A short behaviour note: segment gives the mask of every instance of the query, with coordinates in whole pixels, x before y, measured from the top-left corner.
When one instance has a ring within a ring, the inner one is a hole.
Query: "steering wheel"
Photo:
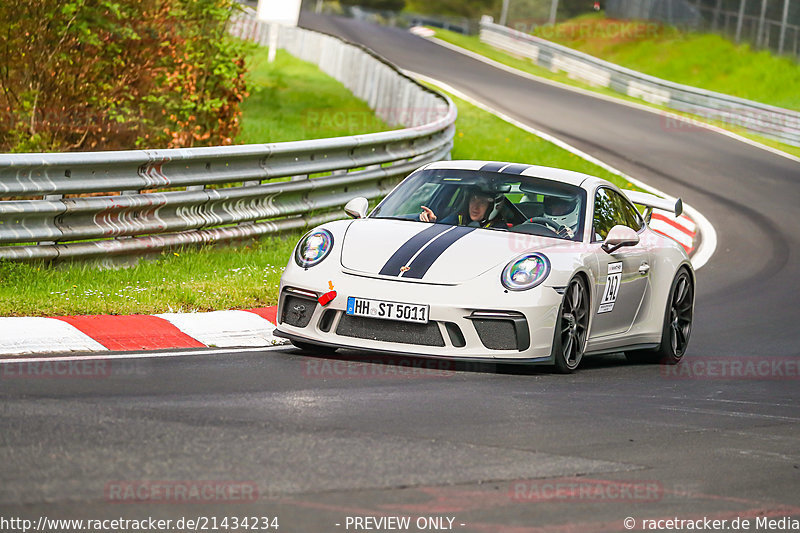
[[[569,227],[557,223],[548,218],[544,217],[535,217],[528,219],[528,221],[542,225],[553,231],[557,236],[567,236],[571,237],[572,231]]]

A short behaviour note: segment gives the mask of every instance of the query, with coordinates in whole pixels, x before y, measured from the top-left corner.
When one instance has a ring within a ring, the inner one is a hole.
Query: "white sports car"
[[[624,351],[631,360],[678,362],[686,350],[692,324],[695,276],[685,250],[674,241],[650,230],[646,222],[653,207],[680,213],[682,203],[643,193],[621,190],[606,180],[570,171],[529,165],[474,161],[449,161],[427,164],[404,179],[368,216],[368,200],[355,197],[344,209],[353,219],[325,223],[306,234],[299,242],[281,279],[276,335],[287,338],[301,350],[316,351],[340,348],[486,361],[549,364],[561,372],[575,371],[584,355]],[[643,205],[644,217],[632,204]]]

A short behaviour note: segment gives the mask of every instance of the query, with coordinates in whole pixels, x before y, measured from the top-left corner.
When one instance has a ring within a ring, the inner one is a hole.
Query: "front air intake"
[[[336,329],[336,333],[343,336],[387,342],[443,347],[445,344],[437,323],[431,322],[424,324],[352,316],[343,314]]]
[[[318,303],[317,300],[305,295],[287,291],[285,294],[281,312],[280,322],[301,328],[306,327],[309,323]]]
[[[526,318],[520,313],[509,311],[476,311],[466,318],[471,320],[482,343],[486,348],[496,350],[513,350],[524,351],[530,347],[530,335]]]

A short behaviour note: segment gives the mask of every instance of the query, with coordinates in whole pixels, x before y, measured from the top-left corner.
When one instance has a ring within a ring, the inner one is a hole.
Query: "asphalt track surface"
[[[303,15],[302,25],[338,34],[371,47],[400,66],[441,80],[524,122],[551,133],[622,170],[694,205],[714,224],[718,233],[718,251],[698,274],[696,318],[687,360],[695,364],[693,377],[676,377],[657,366],[631,366],[618,354],[587,360],[577,374],[560,377],[545,370],[461,364],[437,370],[409,370],[418,360],[375,361],[375,357],[349,353],[309,358],[290,348],[111,362],[81,378],[34,378],[3,367],[0,382],[0,517],[59,518],[278,516],[282,532],[355,531],[346,527],[346,516],[452,517],[454,531],[507,532],[625,531],[623,519],[664,518],[749,518],[754,532],[754,516],[800,516],[800,392],[797,367],[800,336],[798,301],[800,193],[800,164],[704,130],[671,129],[659,116],[515,77],[401,31],[354,21]],[[232,502],[220,494],[202,504],[150,495],[151,501],[114,500],[112,488],[138,480],[199,482],[225,480],[257,487],[258,499]],[[769,361],[769,368],[741,379],[714,379],[722,364]]]

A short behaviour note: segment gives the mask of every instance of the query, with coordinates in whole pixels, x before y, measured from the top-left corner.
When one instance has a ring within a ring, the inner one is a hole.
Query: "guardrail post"
[[[778,50],[778,54],[782,56],[784,49],[784,43],[788,21],[789,0],[784,0],[779,43]]]
[[[737,24],[736,29],[735,41],[738,45],[741,41],[741,36],[743,23],[746,4],[746,0],[740,0],[740,4],[739,8]]]
[[[711,25],[712,32],[717,32],[719,27],[718,19],[720,15],[721,9],[721,4],[722,0],[716,0],[715,7],[713,11],[712,26]]]
[[[47,201],[59,201],[63,199],[63,195],[59,194],[52,194],[50,195],[46,195],[42,198]],[[44,245],[54,245],[57,243],[54,241],[39,241],[37,244],[41,246]],[[56,216],[53,222],[55,227],[57,225],[57,218]]]
[[[758,26],[758,31],[756,43],[755,43],[757,47],[764,47],[764,34],[765,20],[767,4],[767,0],[762,0]]]

